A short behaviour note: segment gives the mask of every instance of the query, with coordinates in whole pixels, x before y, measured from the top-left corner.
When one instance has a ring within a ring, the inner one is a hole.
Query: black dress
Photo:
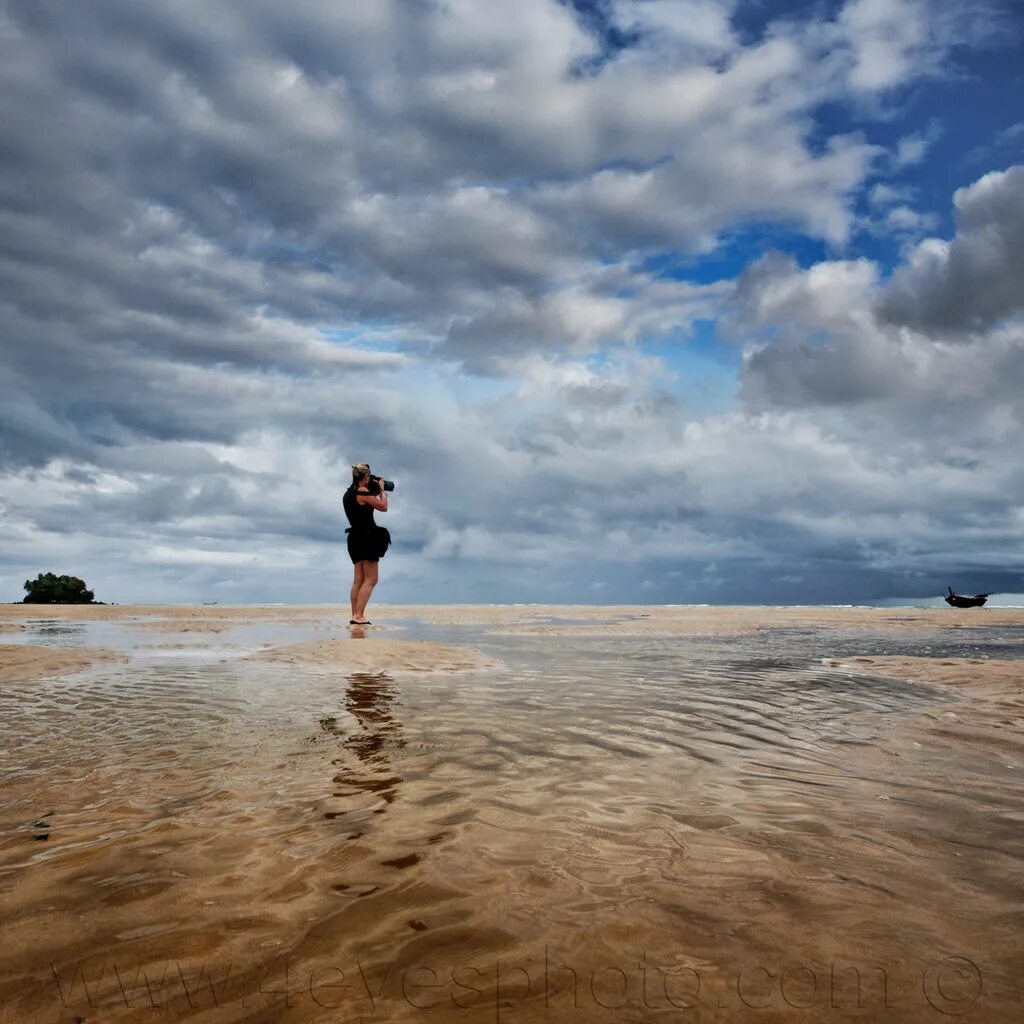
[[[343,504],[350,526],[346,531],[348,535],[348,550],[353,564],[363,560],[377,561],[384,555],[391,542],[390,533],[386,528],[375,523],[373,507],[357,502],[357,487],[354,483],[343,495]]]

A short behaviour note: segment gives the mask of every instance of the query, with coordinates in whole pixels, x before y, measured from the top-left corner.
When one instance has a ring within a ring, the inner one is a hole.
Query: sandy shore
[[[830,659],[827,663],[830,667],[845,668],[917,682],[959,687],[990,688],[1016,693],[1024,692],[1024,660],[1006,659],[974,659],[962,658],[950,659],[908,656],[878,656],[874,657],[858,657],[848,661]]]
[[[373,603],[373,621],[381,623],[409,617],[437,625],[488,625],[515,632],[561,635],[600,633],[610,635],[712,635],[745,634],[766,628],[803,627],[834,628],[911,629],[1024,626],[1024,609],[992,609],[748,606],[567,605],[401,605]],[[18,624],[30,619],[49,619],[73,621],[130,620],[168,631],[215,631],[224,622],[341,620],[347,625],[349,609],[341,605],[212,605],[208,606],[106,605],[40,605],[0,604],[0,623]],[[552,623],[545,619],[568,620]],[[152,620],[165,620],[159,626]]]
[[[69,674],[80,671],[99,661],[126,660],[116,653],[96,648],[87,648],[72,650],[58,649],[27,644],[0,644],[0,684]]]
[[[968,686],[980,683],[1002,685],[1020,690],[1024,688],[1024,661],[1015,658],[941,657],[918,657],[890,655],[875,657],[854,657],[851,663],[829,660],[828,665],[834,668],[852,668],[880,676],[889,676],[921,683],[941,683],[947,686]]]

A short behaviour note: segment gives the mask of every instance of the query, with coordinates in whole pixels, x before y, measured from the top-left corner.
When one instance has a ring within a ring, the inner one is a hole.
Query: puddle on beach
[[[1011,629],[884,633],[773,629],[748,637],[507,636],[484,627],[428,625],[409,618],[372,635],[470,644],[503,662],[493,671],[393,675],[241,660],[265,646],[330,637],[326,623],[255,623],[209,632],[173,633],[147,622],[35,622],[9,641],[107,647],[130,656],[73,675],[0,688],[0,914],[0,1012],[15,1020],[406,1021],[933,1021],[967,1012],[985,1022],[1016,1020],[1024,994],[1018,971],[1023,951],[1024,805],[1020,748],[935,731],[945,721],[960,721],[970,695],[827,668],[821,659],[878,653],[977,658],[1019,655],[1020,634]],[[1005,703],[991,714],[1021,715]]]

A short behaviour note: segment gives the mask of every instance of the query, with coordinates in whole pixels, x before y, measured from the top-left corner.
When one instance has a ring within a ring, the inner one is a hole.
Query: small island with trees
[[[23,603],[43,604],[100,604],[105,603],[95,601],[94,592],[88,589],[82,579],[73,576],[63,575],[59,576],[53,573],[40,573],[35,580],[28,580],[23,584],[27,594],[23,599]]]

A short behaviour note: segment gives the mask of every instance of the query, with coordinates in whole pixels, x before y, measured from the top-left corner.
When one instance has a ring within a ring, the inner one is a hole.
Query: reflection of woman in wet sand
[[[385,512],[389,509],[383,480],[372,477],[368,464],[354,464],[352,468],[353,482],[344,495],[343,504],[350,526],[348,530],[348,550],[354,566],[354,575],[351,590],[351,612],[350,625],[370,624],[366,617],[366,607],[378,579],[378,564],[390,543],[390,535],[387,529],[376,524],[374,520],[374,509]]]
[[[392,764],[391,751],[405,746],[402,725],[397,715],[400,704],[397,690],[391,677],[380,673],[354,673],[348,676],[345,705],[348,711],[361,728],[355,732],[339,727],[334,719],[322,720],[321,726],[335,735],[349,733],[343,744],[344,753],[331,763],[338,768],[332,779],[333,808],[324,814],[325,819],[335,821],[348,833],[346,839],[357,839],[373,828],[374,816],[384,814],[388,805],[393,803],[403,779]],[[372,874],[343,880],[332,886],[335,891],[350,897],[366,897],[392,884]],[[419,862],[419,853],[407,853],[376,861],[380,868],[405,869]],[[369,867],[364,858],[344,858],[346,872],[358,866],[365,870]],[[378,837],[387,843],[387,832]]]
[[[397,691],[391,678],[385,672],[375,673],[354,673],[349,676],[346,699],[347,710],[362,726],[362,733],[349,738],[345,745],[356,752],[358,757],[368,765],[388,762],[382,752],[389,741],[394,742],[401,732],[401,725],[392,714],[393,707],[397,699]],[[404,745],[400,738],[396,744]]]
[[[345,765],[337,761],[341,769],[334,779],[335,784],[347,784],[355,793],[376,793],[387,803],[393,802],[396,786],[403,780],[395,774],[388,756],[388,748],[403,746],[401,723],[391,713],[398,697],[392,679],[386,674],[355,673],[349,676],[346,704],[348,712],[360,723],[361,731],[347,738],[343,746],[355,755],[358,763]],[[336,817],[345,812],[333,812],[327,817]],[[335,796],[343,796],[347,794],[335,792]]]

